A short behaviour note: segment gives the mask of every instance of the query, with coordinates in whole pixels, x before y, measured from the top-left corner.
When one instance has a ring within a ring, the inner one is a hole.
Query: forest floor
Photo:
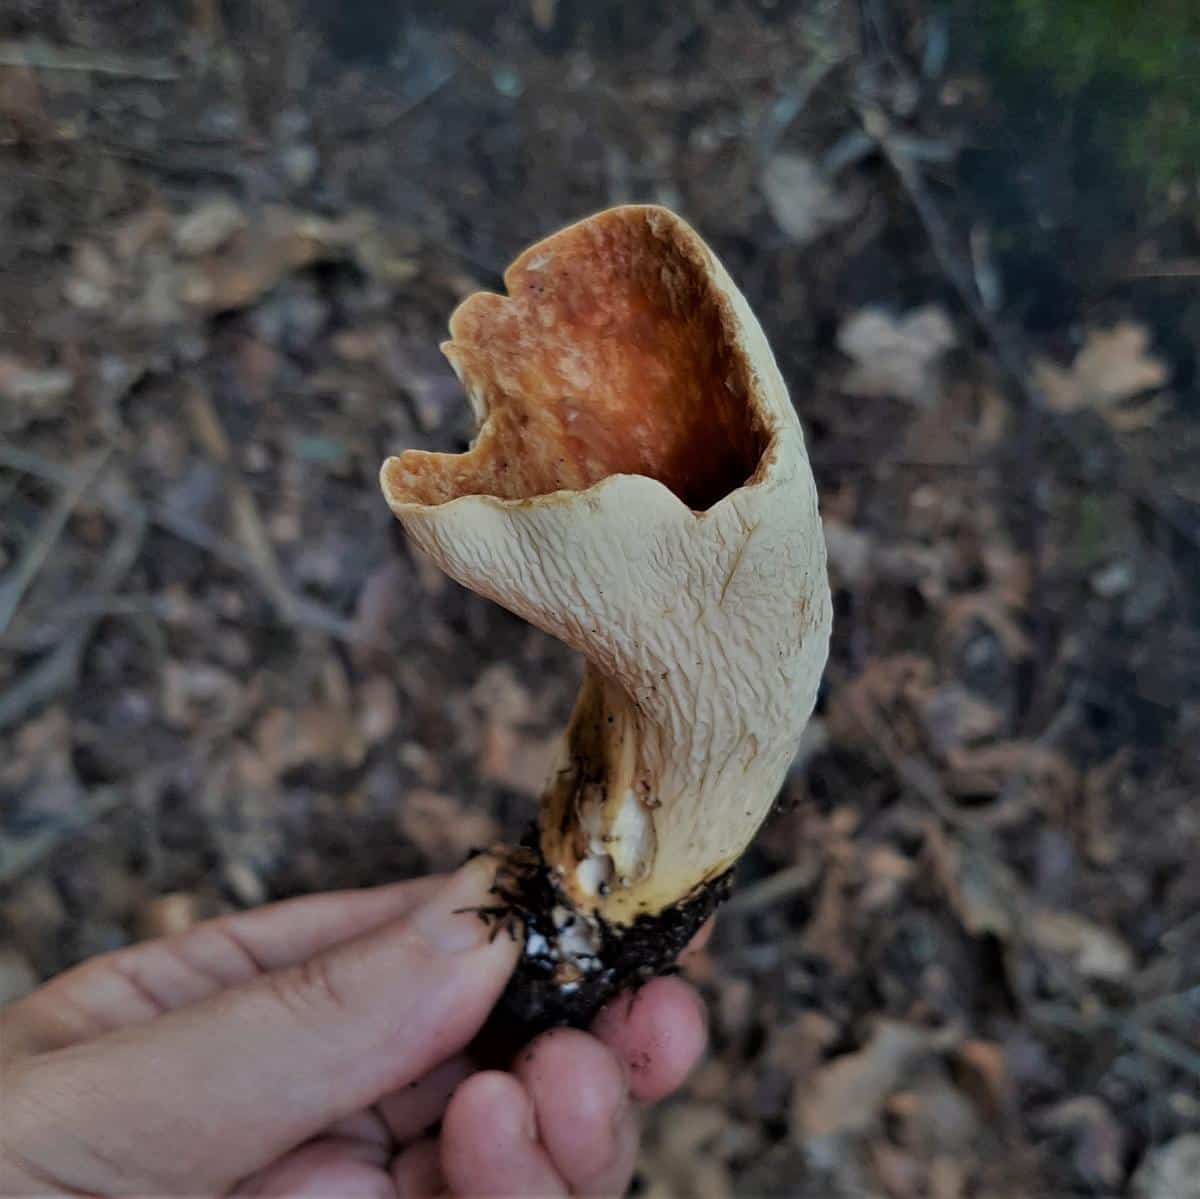
[[[1003,59],[965,3],[947,14],[920,3],[445,4],[436,18],[354,3],[14,0],[0,23],[0,999],[87,956],[236,907],[454,866],[471,847],[526,827],[581,672],[571,654],[502,610],[450,583],[406,545],[377,490],[380,460],[403,447],[462,448],[471,434],[468,408],[437,347],[455,303],[498,279],[513,254],[565,222],[612,203],[650,199],[678,209],[718,251],[764,323],[806,429],[826,526],[837,615],[821,703],[777,805],[693,974],[711,1002],[713,1050],[679,1098],[652,1115],[638,1187],[655,1198],[738,1195],[886,1196],[1195,1195],[1200,1149],[1200,444],[1195,347],[1200,343],[1200,200],[1187,180],[1150,194],[1107,151],[1099,114]]]

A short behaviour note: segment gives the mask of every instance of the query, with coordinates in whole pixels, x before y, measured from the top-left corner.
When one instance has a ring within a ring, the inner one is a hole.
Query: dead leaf
[[[242,699],[242,686],[232,674],[210,663],[194,660],[170,660],[165,665],[162,677],[162,699],[164,716],[169,725],[182,730],[195,731],[201,726],[221,724],[228,713],[238,710]]]
[[[881,1138],[869,1144],[869,1159],[874,1175],[890,1199],[926,1199],[925,1178],[921,1163],[912,1155]]]
[[[922,707],[922,717],[931,745],[938,754],[944,755],[951,750],[978,743],[996,735],[1004,725],[1004,714],[995,707],[981,700],[961,684],[951,683],[936,688],[926,699]]]
[[[895,742],[898,751],[908,753],[920,748],[924,738],[920,713],[934,688],[935,672],[932,661],[917,654],[902,653],[890,656],[869,659],[861,674],[836,690],[830,700],[826,720],[828,731],[835,745],[872,748],[879,746],[881,732]]]
[[[484,730],[484,742],[480,762],[480,771],[487,780],[530,796],[539,796],[549,776],[560,740],[560,736],[537,737],[524,734],[505,724],[491,722]]]
[[[1169,367],[1164,361],[1148,353],[1149,335],[1144,326],[1125,320],[1108,330],[1091,330],[1069,368],[1064,368],[1044,357],[1034,360],[1034,376],[1050,408],[1063,413],[1072,413],[1088,408],[1095,410],[1118,431],[1129,431],[1153,423],[1166,407],[1164,400],[1152,397],[1133,407],[1124,407],[1124,402],[1165,385],[1170,377]]]
[[[961,1081],[983,1111],[991,1119],[1008,1121],[1016,1110],[1016,1091],[1008,1070],[1003,1048],[997,1043],[980,1039],[969,1039],[957,1048],[956,1059],[962,1074]]]
[[[800,1142],[836,1135],[862,1133],[870,1129],[878,1118],[888,1097],[918,1062],[929,1054],[950,1048],[957,1038],[951,1030],[936,1031],[889,1019],[882,1019],[876,1025],[868,1042],[859,1050],[838,1057],[809,1077],[797,1079],[793,1100],[793,1136]]]
[[[1137,1169],[1132,1181],[1132,1193],[1139,1199],[1200,1199],[1200,1133],[1185,1133],[1150,1151]]]
[[[118,280],[116,269],[102,248],[93,241],[85,240],[77,245],[73,257],[71,272],[64,284],[64,294],[69,303],[84,311],[100,311],[110,306]]]
[[[944,1068],[922,1069],[911,1089],[893,1096],[886,1105],[897,1140],[917,1150],[926,1158],[944,1154],[965,1156],[982,1128],[979,1115],[969,1098],[949,1081]]]
[[[1009,658],[1013,660],[1024,660],[1033,652],[1032,642],[1019,625],[1009,605],[999,592],[991,589],[958,594],[951,597],[944,603],[942,637],[952,642],[960,641],[970,634],[972,625],[978,621],[998,639]]]
[[[888,845],[873,846],[863,855],[860,865],[861,872],[864,876],[859,899],[862,910],[869,912],[887,908],[893,905],[903,892],[905,886],[915,875],[916,869],[912,861]]]
[[[529,692],[518,680],[512,667],[506,663],[496,663],[486,668],[480,675],[471,689],[471,700],[484,710],[489,721],[511,727],[517,726],[530,720],[534,713],[533,702]]]
[[[174,243],[180,254],[189,258],[198,258],[216,251],[247,225],[247,216],[231,197],[219,195],[204,200],[176,221],[172,231]]]
[[[373,225],[367,217],[354,213],[335,222],[312,214],[272,206],[248,226],[184,273],[180,285],[180,298],[186,305],[204,312],[213,313],[247,307],[291,273],[320,262],[345,258]]]
[[[967,1167],[959,1157],[937,1156],[931,1163],[929,1171],[929,1199],[959,1199],[966,1192],[969,1172]]]
[[[1133,952],[1117,933],[1071,912],[1055,910],[1041,910],[1034,913],[1029,925],[1029,933],[1034,944],[1046,954],[1068,958],[1075,970],[1085,977],[1118,983],[1130,976],[1135,964]]]
[[[362,659],[386,650],[392,642],[392,622],[401,611],[408,574],[399,559],[390,558],[372,571],[367,577],[358,594],[352,621],[352,647],[356,658]]]
[[[823,524],[829,566],[834,586],[840,584],[853,589],[860,588],[870,580],[872,561],[875,550],[874,541],[869,534],[825,514]]]
[[[143,939],[152,939],[180,934],[191,928],[202,918],[197,896],[190,892],[171,892],[153,899],[142,912],[138,928],[139,936]]]
[[[449,869],[459,865],[472,850],[485,848],[495,842],[499,835],[498,825],[484,812],[468,807],[452,796],[426,789],[415,789],[404,794],[397,815],[398,824],[402,834],[426,855],[433,870]]]
[[[948,771],[946,778],[947,787],[953,793],[978,797],[999,794],[1015,786],[1025,789],[1042,810],[1057,812],[1070,809],[1079,790],[1079,775],[1061,750],[1034,741],[1012,740],[971,747],[952,748],[945,754]]]
[[[761,185],[768,208],[774,220],[793,242],[804,245],[855,216],[862,206],[860,198],[847,192],[839,192],[811,158],[797,153],[778,153],[771,158],[762,174]]]
[[[275,708],[266,713],[255,726],[253,737],[255,746],[271,778],[276,778],[299,766],[313,764],[354,768],[362,763],[366,750],[362,734],[350,714],[340,706],[316,704],[301,709]]]
[[[368,745],[376,745],[390,737],[397,726],[400,715],[395,683],[385,675],[374,675],[363,682],[357,691],[361,715],[360,720],[363,735]]]
[[[1107,1104],[1095,1096],[1078,1096],[1063,1101],[1038,1114],[1037,1123],[1048,1131],[1069,1133],[1073,1146],[1072,1162],[1077,1172],[1088,1184],[1111,1188],[1117,1186],[1124,1177],[1123,1160],[1126,1135]]]
[[[34,367],[10,355],[0,354],[0,422],[0,432],[9,433],[17,431],[33,421],[52,417],[58,414],[64,401],[73,391],[76,381],[71,371],[61,367]]]
[[[894,397],[925,406],[936,405],[940,392],[940,360],[956,343],[956,334],[949,320],[939,308],[927,306],[897,318],[878,308],[865,308],[843,322],[838,334],[838,348],[855,362],[842,379],[842,387],[848,394],[864,397]]]

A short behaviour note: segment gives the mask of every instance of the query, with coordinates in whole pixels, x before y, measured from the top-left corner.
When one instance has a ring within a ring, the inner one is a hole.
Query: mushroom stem
[[[588,974],[613,985],[667,965],[717,900],[724,880],[771,807],[812,707],[827,653],[831,614],[822,528],[801,428],[761,328],[726,272],[693,230],[664,208],[630,206],[605,212],[561,231],[523,253],[505,274],[507,297],[476,293],[453,314],[447,353],[482,424],[470,452],[460,456],[407,452],[382,467],[382,490],[409,533],[450,575],[580,650],[589,664],[561,752],[541,803],[536,853],[514,859],[512,901],[525,909],[550,907],[550,918],[530,921],[529,971],[568,996]]]

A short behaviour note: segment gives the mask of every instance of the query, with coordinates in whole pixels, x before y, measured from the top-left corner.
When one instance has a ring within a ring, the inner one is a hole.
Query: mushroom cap
[[[572,722],[541,805],[541,852],[574,904],[617,925],[660,912],[723,873],[742,854],[773,802],[812,709],[827,654],[831,609],[816,492],[800,425],[764,334],[745,300],[709,248],[683,220],[660,206],[623,206],[573,224],[523,252],[504,274],[508,296],[477,292],[455,310],[444,351],[465,386],[481,428],[470,450],[461,456],[409,451],[384,463],[380,479],[387,501],[412,538],[451,576],[579,650],[589,665]]]

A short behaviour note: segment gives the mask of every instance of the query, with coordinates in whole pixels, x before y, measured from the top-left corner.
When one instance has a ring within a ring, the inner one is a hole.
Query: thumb
[[[287,970],[272,973],[151,1022],[30,1061],[20,1089],[5,1110],[25,1127],[8,1126],[9,1143],[20,1146],[28,1159],[51,1166],[56,1181],[77,1191],[221,1191],[339,1119],[421,1076],[471,1041],[502,991],[520,950],[511,936],[496,935],[473,909],[489,904],[495,862],[483,856],[467,864],[433,897],[405,919]]]

